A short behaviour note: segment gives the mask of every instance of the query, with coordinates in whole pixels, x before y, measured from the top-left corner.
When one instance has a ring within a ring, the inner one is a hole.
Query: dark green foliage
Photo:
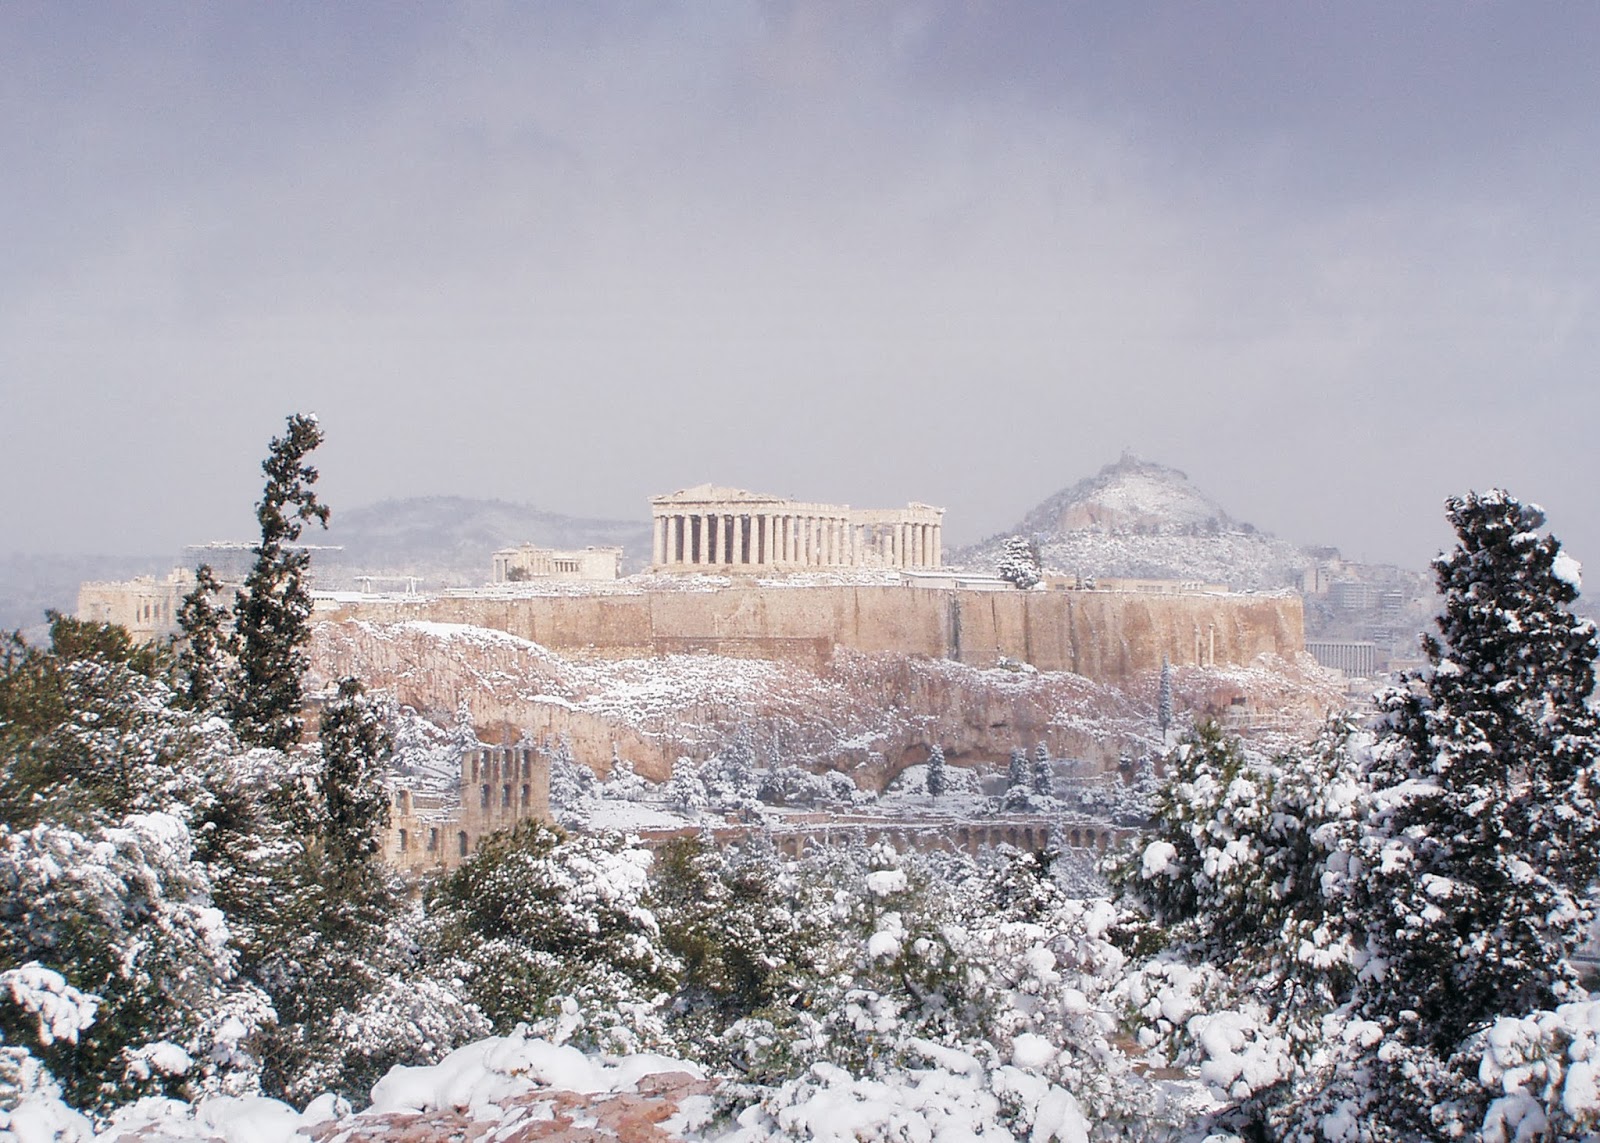
[[[1157,721],[1159,729],[1164,733],[1170,729],[1173,723],[1173,686],[1171,664],[1164,656],[1158,684]]]
[[[287,547],[300,537],[304,524],[313,520],[326,527],[329,511],[311,491],[319,472],[304,459],[323,439],[315,417],[291,415],[285,436],[274,439],[262,468],[268,479],[256,511],[261,533],[254,565],[234,603],[237,655],[228,702],[236,733],[244,743],[287,750],[299,741],[301,731],[302,679],[306,669],[311,601],[308,584],[310,553]]]
[[[226,685],[227,659],[233,640],[229,612],[213,602],[223,589],[207,563],[196,568],[196,587],[183,598],[177,617],[181,634],[177,641],[176,677],[179,696],[184,705],[194,710],[210,710],[220,702]]]
[[[935,745],[931,749],[926,772],[926,792],[933,797],[939,797],[946,792],[948,781],[944,751],[941,746]]]
[[[172,810],[187,819],[186,806],[200,798],[198,778],[184,763],[197,747],[197,727],[169,705],[170,692],[164,681],[169,661],[161,649],[134,644],[124,629],[113,625],[89,623],[51,613],[51,647],[35,647],[10,634],[0,650],[0,821],[21,829],[45,820],[83,825],[116,821],[128,813]]]
[[[317,784],[322,801],[324,841],[330,860],[342,866],[375,858],[381,848],[381,834],[389,822],[389,798],[380,780],[384,765],[392,751],[392,741],[375,706],[368,700],[358,679],[346,676],[337,683],[337,695],[324,710],[319,736],[322,764]]]
[[[1052,797],[1054,792],[1054,778],[1047,746],[1043,743],[1038,743],[1035,748],[1032,765],[1031,782],[1032,793],[1042,797]]]
[[[1538,534],[1544,514],[1498,490],[1449,499],[1446,512],[1458,535],[1457,546],[1434,562],[1444,605],[1437,636],[1423,641],[1429,668],[1383,698],[1392,729],[1370,775],[1383,800],[1362,914],[1376,950],[1392,968],[1362,993],[1368,1013],[1407,1026],[1419,1042],[1446,1053],[1470,1031],[1497,1017],[1552,1005],[1571,994],[1574,978],[1567,959],[1585,936],[1594,912],[1587,892],[1600,873],[1600,810],[1596,804],[1597,722],[1587,702],[1593,689],[1596,648],[1594,626],[1569,611],[1577,595],[1556,539]]]
[[[672,1016],[673,1038],[711,1048],[707,1058],[714,1057],[721,1037],[733,1023],[773,1004],[777,968],[790,959],[784,946],[794,927],[775,911],[778,901],[776,864],[746,850],[726,855],[712,841],[682,838],[658,850],[651,869],[649,902],[660,923],[662,947],[678,964]]]
[[[1123,900],[1145,914],[1171,940],[1198,958],[1250,968],[1253,992],[1283,1011],[1326,1012],[1349,995],[1353,938],[1343,914],[1342,903],[1324,894],[1328,858],[1354,815],[1359,765],[1350,748],[1352,725],[1335,719],[1311,746],[1273,759],[1246,754],[1240,743],[1211,722],[1200,724],[1169,759],[1169,779],[1155,797],[1151,839],[1108,864],[1107,874]]]
[[[426,898],[432,928],[426,943],[429,957],[453,964],[470,997],[498,1031],[505,1032],[521,1022],[555,1021],[559,999],[571,996],[590,1020],[578,1039],[591,1045],[617,1045],[633,1034],[618,1011],[671,990],[671,965],[660,949],[656,919],[643,902],[646,856],[610,840],[566,835],[542,823],[528,821],[484,839],[474,857],[431,889]]]

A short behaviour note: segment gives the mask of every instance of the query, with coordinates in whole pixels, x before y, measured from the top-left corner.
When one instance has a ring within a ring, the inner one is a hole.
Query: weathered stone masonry
[[[942,509],[914,502],[903,509],[853,509],[845,505],[800,502],[707,484],[652,498],[653,538],[652,564],[657,570],[782,571],[845,567],[932,568],[942,565]]]
[[[452,622],[501,630],[563,653],[619,658],[703,651],[742,657],[821,663],[839,646],[862,652],[920,655],[987,667],[1004,657],[1117,685],[1161,666],[1163,659],[1178,665],[1243,665],[1265,652],[1291,658],[1304,650],[1302,602],[1294,595],[1156,595],[1090,591],[993,591],[877,585],[775,587],[737,583],[717,590],[502,598],[458,597],[340,602],[320,611],[320,617],[389,623],[408,620]]]

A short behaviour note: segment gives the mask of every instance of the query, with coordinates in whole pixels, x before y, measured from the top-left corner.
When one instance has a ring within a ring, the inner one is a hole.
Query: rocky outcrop
[[[1079,759],[1086,769],[1114,767],[1123,755],[1140,756],[1156,748],[1156,670],[1139,672],[1118,687],[1066,672],[1041,672],[1018,662],[985,668],[917,655],[837,651],[822,663],[780,662],[704,654],[681,654],[633,659],[593,659],[562,655],[503,632],[434,623],[377,624],[349,620],[315,625],[313,647],[313,679],[326,681],[350,672],[445,724],[464,703],[485,742],[568,737],[578,758],[603,774],[618,755],[650,779],[664,780],[679,755],[701,761],[720,751],[739,728],[748,733],[763,764],[840,770],[864,788],[880,789],[906,766],[922,762],[937,743],[954,765],[1002,766],[1012,748],[1044,744],[1054,758]],[[1269,656],[1240,667],[1180,667],[1175,671],[1178,708],[1221,714],[1271,708],[1293,728],[1310,729],[1339,698],[1336,680],[1306,659],[1286,660]]]

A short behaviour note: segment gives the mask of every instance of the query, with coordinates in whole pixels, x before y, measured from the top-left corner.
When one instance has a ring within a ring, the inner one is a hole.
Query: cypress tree
[[[1042,742],[1035,746],[1032,768],[1032,792],[1037,795],[1048,797],[1053,796],[1054,784],[1048,749]]]
[[[339,681],[336,695],[324,711],[319,738],[322,755],[322,766],[317,783],[324,813],[325,845],[330,856],[345,862],[359,862],[375,856],[381,848],[381,832],[389,822],[389,800],[380,778],[385,761],[392,751],[392,739],[358,679],[346,676]]]
[[[932,797],[939,797],[946,791],[948,779],[946,772],[946,759],[941,746],[935,745],[931,749],[926,772],[926,791]]]
[[[196,570],[196,586],[183,598],[177,617],[180,630],[179,649],[176,660],[178,694],[183,705],[192,710],[208,710],[220,701],[225,689],[225,658],[232,640],[232,630],[227,626],[228,612],[211,601],[222,589],[209,564],[200,564]]]
[[[323,434],[314,415],[290,415],[285,435],[274,439],[262,467],[267,479],[256,513],[262,536],[254,549],[255,563],[234,603],[237,655],[228,707],[239,739],[247,744],[287,749],[298,741],[301,733],[302,679],[306,668],[311,602],[308,584],[310,553],[288,547],[300,537],[304,525],[312,520],[326,527],[330,510],[318,501],[312,488],[319,472],[304,459],[322,442]]]
[[[1163,657],[1158,690],[1158,706],[1157,719],[1159,729],[1164,733],[1171,728],[1173,720],[1173,694],[1171,666],[1169,661]]]

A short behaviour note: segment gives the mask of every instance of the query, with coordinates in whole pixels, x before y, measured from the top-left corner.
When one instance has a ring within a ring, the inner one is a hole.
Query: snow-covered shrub
[[[1252,990],[1273,1008],[1315,1020],[1347,997],[1361,942],[1340,905],[1327,891],[1345,862],[1340,844],[1360,806],[1359,760],[1365,741],[1346,722],[1336,721],[1308,748],[1270,759],[1248,751],[1213,725],[1202,726],[1174,752],[1169,783],[1156,797],[1154,838],[1108,863],[1109,874],[1125,900],[1144,911],[1171,942],[1201,960],[1214,959],[1252,977]]]
[[[20,832],[0,826],[0,961],[20,967],[7,973],[0,999],[0,1026],[8,1043],[27,1048],[49,1071],[76,1107],[101,1108],[145,1094],[193,1095],[200,1092],[248,1089],[254,1083],[257,1061],[243,1045],[273,1014],[261,992],[235,981],[235,957],[224,916],[212,905],[205,870],[194,860],[187,826],[171,816],[147,813],[85,835],[65,827],[40,825]]]
[[[762,803],[778,806],[852,806],[870,803],[874,799],[871,792],[862,790],[846,775],[830,769],[819,774],[791,764],[757,771],[758,797]]]
[[[617,1051],[640,1050],[664,1041],[664,1007],[675,967],[661,946],[658,922],[644,901],[650,853],[615,840],[565,834],[531,820],[485,840],[474,857],[431,889],[426,902],[430,919],[424,945],[438,978],[459,977],[469,998],[496,1029],[508,1030],[522,1022],[542,1035]]]

